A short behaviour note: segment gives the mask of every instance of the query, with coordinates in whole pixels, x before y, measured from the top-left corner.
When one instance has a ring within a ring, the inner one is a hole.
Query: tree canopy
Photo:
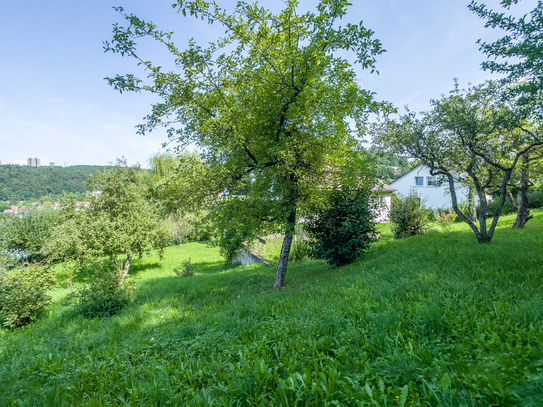
[[[275,286],[283,286],[292,236],[299,210],[307,200],[314,198],[329,181],[331,168],[339,169],[345,186],[371,178],[363,151],[359,146],[359,135],[369,113],[380,110],[384,105],[375,101],[372,93],[359,87],[353,65],[344,55],[351,53],[355,66],[375,72],[375,57],[383,52],[380,42],[361,24],[338,25],[350,6],[347,0],[320,0],[315,13],[298,14],[296,0],[287,1],[283,10],[277,14],[257,5],[239,2],[230,14],[214,2],[178,0],[173,7],[180,13],[223,25],[225,35],[204,47],[190,39],[185,50],[174,45],[171,32],[159,31],[155,25],[117,8],[128,23],[128,27],[114,26],[112,42],[104,44],[106,50],[134,57],[147,71],[147,79],[141,79],[131,74],[107,79],[119,91],[149,91],[161,98],[139,129],[141,134],[161,126],[167,127],[170,139],[177,141],[179,150],[193,142],[200,148],[208,171],[207,181],[212,192],[236,191],[250,182],[251,188],[243,200],[231,198],[223,208],[239,211],[241,205],[244,213],[235,220],[255,229],[279,230],[285,233],[284,244],[278,267]],[[138,54],[136,40],[141,37],[150,37],[165,46],[175,58],[176,71],[164,72],[158,64],[147,61]]]
[[[490,59],[482,63],[483,69],[505,74],[508,82],[517,84],[512,90],[512,94],[520,95],[519,103],[525,105],[533,111],[538,113],[540,119],[543,118],[543,105],[541,96],[543,88],[543,43],[541,34],[543,30],[543,2],[538,0],[534,9],[528,14],[518,18],[499,11],[488,9],[485,4],[473,2],[468,6],[475,14],[486,20],[485,27],[498,28],[506,31],[506,35],[494,42],[490,43],[480,41],[482,52]],[[518,3],[518,0],[502,0],[501,5],[506,9],[510,9],[512,5]]]

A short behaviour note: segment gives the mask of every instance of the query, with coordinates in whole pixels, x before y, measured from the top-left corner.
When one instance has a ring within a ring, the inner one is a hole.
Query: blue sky
[[[150,110],[150,105],[154,100],[148,95],[119,93],[112,89],[103,78],[129,72],[138,73],[134,60],[103,52],[102,43],[111,38],[112,23],[122,21],[112,6],[123,6],[126,11],[156,23],[161,29],[175,31],[176,44],[180,46],[192,36],[202,44],[222,33],[218,25],[209,25],[177,14],[170,8],[173,1],[109,0],[80,1],[56,0],[48,2],[0,1],[0,160],[4,163],[26,163],[27,157],[39,157],[44,162],[103,165],[124,155],[131,164],[138,162],[144,164],[151,155],[159,151],[166,138],[165,132],[157,131],[144,137],[136,134],[135,127]],[[376,59],[379,75],[358,71],[361,86],[377,93],[377,99],[391,102],[398,107],[408,106],[415,111],[428,109],[430,100],[448,92],[453,86],[453,78],[458,77],[462,86],[483,81],[492,76],[479,68],[484,58],[475,42],[481,38],[489,42],[503,35],[499,32],[484,28],[484,22],[467,10],[468,0],[351,0],[352,4],[345,22],[364,21],[365,26],[372,29],[387,51]],[[151,44],[143,42],[140,50],[144,58],[152,60],[166,57]],[[536,0],[523,0],[515,9],[515,14],[524,13],[534,8]],[[281,0],[264,0],[259,4],[277,10],[282,6]],[[300,0],[300,9],[305,10],[315,7],[316,0]],[[219,1],[226,9],[231,9],[235,1]],[[496,9],[499,1],[485,2]]]

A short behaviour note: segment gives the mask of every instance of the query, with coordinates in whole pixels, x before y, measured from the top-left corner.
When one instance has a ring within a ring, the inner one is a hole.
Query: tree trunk
[[[474,188],[473,186],[469,186],[468,195],[468,211],[469,213],[467,215],[473,223],[477,221],[476,211],[476,207],[474,193]]]
[[[508,188],[507,191],[507,196],[508,196],[511,207],[516,211],[520,210],[519,209],[519,207],[515,201],[514,197],[513,197],[512,193]]]
[[[506,170],[502,180],[502,183],[500,189],[500,198],[497,209],[489,229],[488,232],[488,243],[492,238],[493,234],[496,227],[504,205],[507,194],[507,185],[511,177],[514,168],[514,164],[512,167]]]
[[[488,243],[492,240],[487,230],[487,216],[488,206],[485,193],[479,185],[475,187],[479,200],[479,210],[478,217],[480,237],[478,239],[478,243]]]
[[[449,188],[451,196],[452,204],[456,214],[461,218],[461,220],[468,224],[474,233],[476,238],[478,242],[481,242],[481,234],[478,229],[474,222],[470,217],[470,214],[464,214],[459,207],[455,188],[454,179],[451,174],[446,174],[449,184]]]
[[[293,235],[295,227],[296,213],[295,208],[291,213],[288,218],[288,223],[287,230],[283,242],[280,256],[278,264],[276,276],[274,284],[274,288],[279,288],[284,286],[288,262],[291,246],[293,239]]]
[[[127,259],[125,263],[124,270],[122,277],[123,281],[128,274],[132,258],[133,258],[133,252],[131,252],[127,255]]]
[[[528,193],[529,185],[529,179],[528,168],[529,158],[527,153],[522,156],[521,177],[521,185],[520,198],[521,196],[520,204],[518,207],[517,216],[512,228],[523,228],[527,221],[533,218],[528,208],[528,201],[529,197]]]

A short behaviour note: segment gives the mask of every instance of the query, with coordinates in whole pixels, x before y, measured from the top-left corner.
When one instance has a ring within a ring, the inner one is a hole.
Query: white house
[[[452,207],[452,202],[448,187],[448,183],[446,180],[439,186],[436,185],[438,181],[439,177],[430,174],[430,169],[424,165],[420,164],[390,183],[390,186],[396,189],[399,194],[406,196],[412,191],[415,191],[425,202],[426,207],[434,209],[446,209]],[[458,203],[467,202],[468,196],[468,189],[455,183],[455,187]]]
[[[396,191],[396,189],[387,184],[383,183],[382,181],[378,180],[377,185],[371,189],[371,194],[373,202],[375,205],[374,212],[375,221],[379,223],[388,222],[389,220],[391,204],[391,197],[392,193]]]

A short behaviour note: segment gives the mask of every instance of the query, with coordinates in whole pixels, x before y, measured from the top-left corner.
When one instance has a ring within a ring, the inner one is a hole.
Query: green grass
[[[510,230],[513,216],[503,218],[491,244],[480,245],[465,224],[455,224],[449,234],[436,227],[426,235],[393,241],[388,226],[380,225],[381,239],[363,260],[343,268],[331,268],[320,260],[289,264],[286,289],[272,290],[275,268],[261,265],[226,267],[215,248],[201,242],[168,248],[164,262],[152,256],[133,262],[132,274],[138,286],[136,303],[118,316],[100,320],[86,320],[60,304],[68,290],[57,289],[50,317],[20,331],[0,331],[0,406],[134,406],[205,405],[228,406],[324,406],[328,405],[371,406],[540,406],[543,389],[543,212],[539,210],[524,230]],[[172,270],[190,256],[195,267],[194,277],[177,277]]]

